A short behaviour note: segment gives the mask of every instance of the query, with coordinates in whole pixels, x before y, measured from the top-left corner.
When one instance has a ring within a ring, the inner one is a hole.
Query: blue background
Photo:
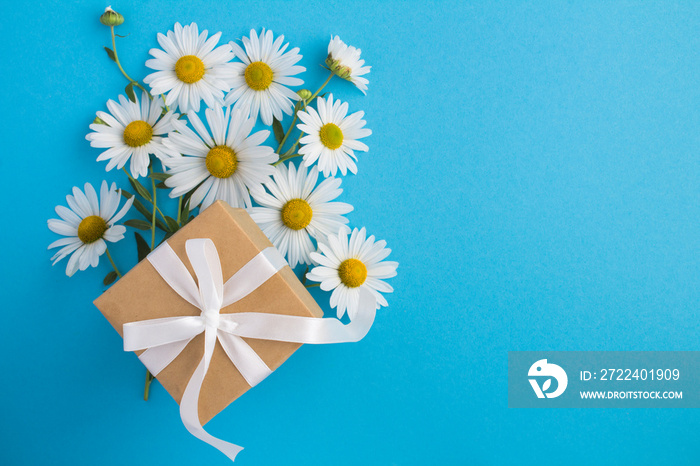
[[[308,87],[313,90],[326,76],[320,66],[331,33],[360,48],[371,70],[368,96],[338,79],[328,87],[355,110],[365,109],[371,152],[360,155],[358,175],[345,177],[343,200],[356,206],[349,220],[388,242],[400,266],[389,308],[382,309],[370,334],[361,343],[302,348],[273,375],[210,422],[211,432],[246,447],[239,457],[240,465],[277,464],[313,465],[538,464],[698,464],[700,420],[697,410],[516,410],[507,408],[507,351],[512,350],[699,350],[700,258],[700,85],[700,6],[691,2],[478,2],[221,2],[192,0],[178,4],[166,1],[113,3],[126,18],[117,47],[127,72],[143,79],[148,50],[156,45],[156,34],[191,20],[231,41],[256,28],[268,27],[302,49]],[[121,173],[107,172],[84,137],[95,114],[127,84],[101,48],[110,42],[109,30],[97,22],[105,2],[1,3],[0,18],[4,40],[0,55],[3,97],[1,169],[3,173],[1,375],[0,463],[11,465],[228,464],[221,454],[190,436],[181,425],[176,404],[156,382],[149,403],[141,400],[144,370],[135,356],[122,351],[121,340],[91,302],[102,292],[108,262],[67,279],[64,261],[52,269],[46,246],[57,238],[45,225],[72,186],[109,179],[128,186]],[[122,268],[135,263],[132,238],[114,247]]]

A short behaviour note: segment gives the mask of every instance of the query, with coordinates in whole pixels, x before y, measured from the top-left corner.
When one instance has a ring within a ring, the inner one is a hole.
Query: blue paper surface
[[[313,90],[326,78],[321,64],[331,33],[360,48],[371,70],[368,95],[337,79],[327,89],[367,116],[370,152],[359,154],[358,175],[344,178],[342,200],[355,206],[350,223],[386,240],[400,266],[388,307],[380,310],[371,333],[360,343],[302,348],[274,374],[207,424],[211,433],[244,446],[238,465],[617,464],[699,464],[700,416],[691,409],[583,410],[519,410],[507,408],[508,350],[698,350],[700,343],[700,156],[700,6],[692,2],[282,2],[219,2],[194,0],[180,3],[157,1],[111,4],[126,17],[117,48],[127,72],[141,80],[148,72],[144,65],[158,33],[192,21],[230,41],[266,26],[302,50],[307,87]],[[105,2],[48,2],[0,4],[3,151],[0,160],[4,188],[0,279],[2,283],[0,463],[8,465],[147,465],[228,464],[225,456],[190,436],[181,424],[176,402],[155,382],[148,403],[141,400],[144,369],[91,302],[102,292],[109,263],[66,278],[64,261],[52,268],[46,246],[57,238],[45,225],[73,186],[109,180],[128,186],[122,173],[107,172],[84,137],[95,114],[127,84],[102,48],[110,44],[109,29],[97,22]],[[136,261],[131,232],[113,250],[126,269]],[[325,305],[328,295],[315,294]]]

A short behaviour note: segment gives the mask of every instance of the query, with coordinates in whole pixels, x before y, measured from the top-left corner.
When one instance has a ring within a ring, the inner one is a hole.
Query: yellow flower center
[[[78,227],[78,239],[85,244],[93,243],[101,238],[108,228],[108,226],[105,220],[99,216],[93,215],[85,218],[81,221]]]
[[[367,277],[367,270],[365,265],[360,260],[354,259],[347,259],[341,263],[338,269],[338,274],[340,279],[343,284],[350,288],[354,288],[358,287],[364,283]]]
[[[202,79],[205,73],[205,68],[203,62],[199,57],[192,55],[186,55],[177,60],[175,67],[175,71],[177,76],[180,81],[190,84],[194,83]]]
[[[237,168],[238,162],[235,152],[228,146],[219,145],[210,149],[206,157],[206,167],[210,174],[218,178],[227,178],[234,174]]]
[[[123,135],[124,142],[131,147],[137,147],[145,145],[152,140],[153,132],[153,128],[147,122],[140,120],[135,120],[128,124],[124,130]]]
[[[310,223],[313,216],[313,212],[309,204],[305,200],[299,199],[292,199],[284,205],[281,212],[282,223],[289,228],[295,230],[300,230],[307,227]]]
[[[328,123],[321,127],[319,134],[322,144],[326,147],[333,150],[338,148],[342,146],[343,140],[343,135],[342,131],[336,124],[332,123]]]
[[[273,72],[269,65],[263,62],[258,61],[252,63],[245,68],[245,80],[249,87],[257,91],[261,91],[266,89],[271,85],[273,78]]]

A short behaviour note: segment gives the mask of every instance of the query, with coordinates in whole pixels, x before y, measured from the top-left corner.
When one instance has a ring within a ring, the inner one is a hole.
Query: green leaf
[[[108,48],[109,47],[104,47],[105,50],[107,54],[111,60],[116,62],[116,57],[112,49]]]
[[[201,186],[202,183],[201,183],[196,186],[196,187],[184,194],[183,199],[183,204],[189,201],[191,197],[199,186]]]
[[[171,233],[172,232],[176,232],[179,228],[179,226],[176,220],[171,217],[166,215],[165,217],[166,223]]]
[[[134,84],[135,83],[131,82],[125,87],[125,91],[127,95],[127,96],[132,102],[136,103],[137,101],[134,91]]]
[[[290,149],[284,153],[282,157],[286,157],[291,155],[295,153],[297,146],[298,148],[298,143],[295,143]]]
[[[160,229],[165,232],[169,231],[168,230],[166,225],[161,220],[157,218],[156,221],[156,227]]]
[[[152,214],[138,199],[134,199],[133,206],[139,212],[147,219],[150,221]],[[122,195],[128,199],[132,198],[133,194],[129,192],[122,189]]]
[[[183,204],[180,217],[182,222],[183,226],[187,223],[187,220],[189,216],[189,197],[185,198],[187,199],[183,199]]]
[[[164,181],[168,179],[171,175],[172,174],[166,173],[153,172],[148,176],[158,181]]]
[[[146,187],[137,180],[134,180],[136,179],[129,177],[129,181],[131,185],[139,195],[145,199],[150,202],[152,202],[152,200],[151,195]]]
[[[126,221],[123,223],[126,227],[127,226],[141,230],[150,230],[151,228],[151,223],[148,222],[144,220],[136,219],[131,219]]]
[[[138,199],[134,199],[133,206],[138,212],[142,214],[147,221],[149,225],[149,230],[152,219],[152,212],[147,209]],[[156,218],[156,227],[162,230],[167,232],[168,230],[167,226],[160,219]],[[122,189],[122,194],[125,198],[130,199],[134,195]]]
[[[273,128],[274,136],[278,144],[284,139],[285,132],[280,122],[275,118],[273,118],[273,122],[272,126]]]
[[[164,183],[166,182],[159,182],[156,186],[157,189],[171,189]]]
[[[117,275],[115,271],[110,271],[105,277],[103,280],[103,285],[107,286],[111,284],[117,279]]]
[[[142,261],[151,251],[150,247],[140,234],[136,232],[134,232],[137,247],[138,261]]]

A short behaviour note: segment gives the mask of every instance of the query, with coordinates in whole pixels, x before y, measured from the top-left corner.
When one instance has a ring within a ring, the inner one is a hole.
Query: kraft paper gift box
[[[222,201],[217,201],[166,241],[183,262],[192,276],[197,281],[185,251],[185,243],[188,239],[209,238],[214,242],[220,257],[224,282],[261,251],[273,245],[244,210],[232,208]],[[168,317],[200,315],[201,311],[178,295],[155,270],[148,260],[143,260],[93,302],[121,336],[124,323]],[[287,264],[276,274],[243,299],[221,309],[221,313],[259,312],[321,318],[324,313]],[[204,380],[199,400],[199,418],[203,425],[250,388],[217,341],[211,364]],[[157,379],[178,403],[204,352],[204,335],[200,334],[192,340],[177,358],[157,375]],[[302,344],[244,338],[273,372]]]

